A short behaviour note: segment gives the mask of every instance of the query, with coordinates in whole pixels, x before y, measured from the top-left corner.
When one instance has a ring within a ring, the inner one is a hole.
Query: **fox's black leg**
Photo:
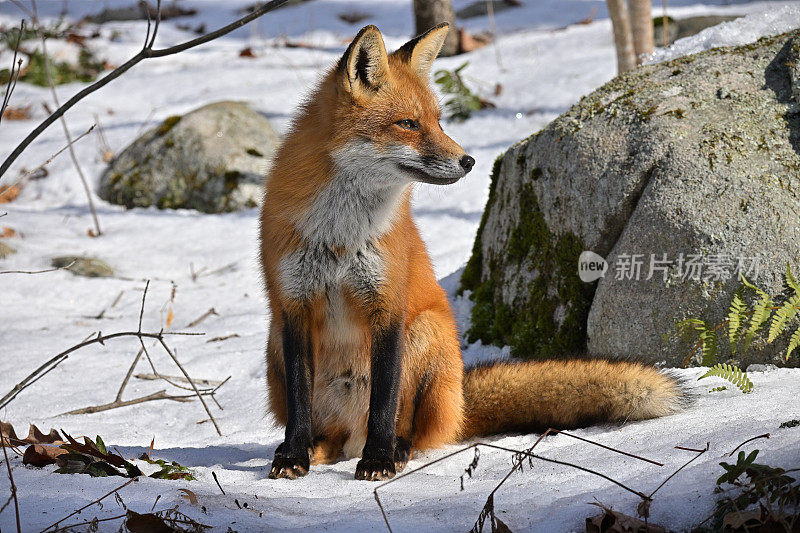
[[[373,480],[389,479],[395,475],[396,418],[398,403],[398,393],[401,369],[400,360],[401,321],[393,321],[389,325],[378,330],[373,334],[371,354],[371,379],[370,402],[367,430],[367,438],[362,454],[362,459],[358,462],[355,475],[356,479]]]
[[[286,387],[287,421],[284,442],[276,449],[269,477],[294,479],[307,474],[310,464],[309,451],[312,446],[311,389],[313,378],[311,341],[307,329],[294,317],[283,315],[284,324],[282,332]]]

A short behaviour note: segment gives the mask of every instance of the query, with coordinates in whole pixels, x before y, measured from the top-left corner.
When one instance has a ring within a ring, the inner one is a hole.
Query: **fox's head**
[[[431,66],[443,43],[450,27],[443,23],[410,41],[392,54],[387,54],[381,34],[377,27],[370,25],[359,32],[331,74],[335,92],[333,136],[339,138],[333,156],[339,166],[375,170],[374,174],[389,183],[417,181],[435,184],[450,184],[465,176],[472,168],[474,161],[463,148],[445,134],[440,125],[441,112],[437,100],[430,87],[429,77]]]

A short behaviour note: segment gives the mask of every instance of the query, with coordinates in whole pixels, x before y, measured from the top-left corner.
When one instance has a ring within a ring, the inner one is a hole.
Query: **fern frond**
[[[769,298],[769,296],[766,292],[749,281],[747,279],[744,275],[740,273],[740,276],[743,284],[747,287],[755,291],[763,298]]]
[[[770,308],[772,304],[772,300],[765,292],[759,289],[761,296],[761,300],[755,305],[753,313],[750,320],[750,324],[745,337],[745,349],[746,351],[755,336],[763,324],[768,321],[772,313]]]
[[[791,321],[797,314],[800,309],[798,309],[798,305],[800,305],[800,293],[795,294],[776,311],[772,321],[769,333],[768,342],[770,343],[781,334],[783,333],[789,321]]]
[[[699,379],[710,377],[718,377],[726,380],[730,382],[746,394],[751,392],[753,388],[753,384],[749,379],[746,373],[742,371],[738,366],[721,363],[713,366],[702,376]]]
[[[728,331],[731,349],[731,353],[735,354],[736,348],[745,322],[746,306],[742,298],[743,287],[740,287],[735,293],[729,309],[728,318]]]
[[[800,284],[794,276],[791,271],[790,265],[787,261],[787,269],[785,277],[787,284],[794,290],[795,294],[800,295]]]
[[[786,359],[788,360],[792,353],[800,344],[800,325],[792,336],[790,340],[787,352]]]
[[[702,343],[702,349],[703,355],[701,364],[704,366],[710,366],[716,363],[718,350],[718,339],[715,331],[706,329],[701,334],[700,339]]]

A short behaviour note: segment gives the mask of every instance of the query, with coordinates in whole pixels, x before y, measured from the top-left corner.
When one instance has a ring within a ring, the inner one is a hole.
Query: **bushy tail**
[[[566,361],[525,362],[501,361],[489,363],[467,370],[464,380],[465,414],[462,438],[513,431],[527,432],[544,430],[549,427],[560,429],[580,427],[602,422],[620,422],[653,418],[677,412],[687,401],[688,397],[680,382],[672,376],[640,363],[602,360],[572,360]]]

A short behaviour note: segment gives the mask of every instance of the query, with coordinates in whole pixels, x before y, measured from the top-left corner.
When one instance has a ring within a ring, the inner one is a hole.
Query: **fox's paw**
[[[401,472],[406,466],[412,455],[412,447],[410,441],[398,436],[395,448],[394,458],[395,468],[396,472]]]
[[[309,461],[308,457],[304,458],[280,457],[276,456],[273,460],[269,476],[270,479],[278,479],[282,478],[289,479],[295,479],[306,475],[309,470]]]
[[[357,465],[355,475],[355,479],[363,480],[376,481],[388,480],[395,476],[396,472],[395,463],[390,457],[384,458],[362,458]]]
[[[307,451],[304,457],[292,457],[287,455],[284,451],[285,447],[285,443],[281,443],[276,449],[269,475],[269,479],[295,479],[303,476],[308,473],[310,466],[310,460]]]

